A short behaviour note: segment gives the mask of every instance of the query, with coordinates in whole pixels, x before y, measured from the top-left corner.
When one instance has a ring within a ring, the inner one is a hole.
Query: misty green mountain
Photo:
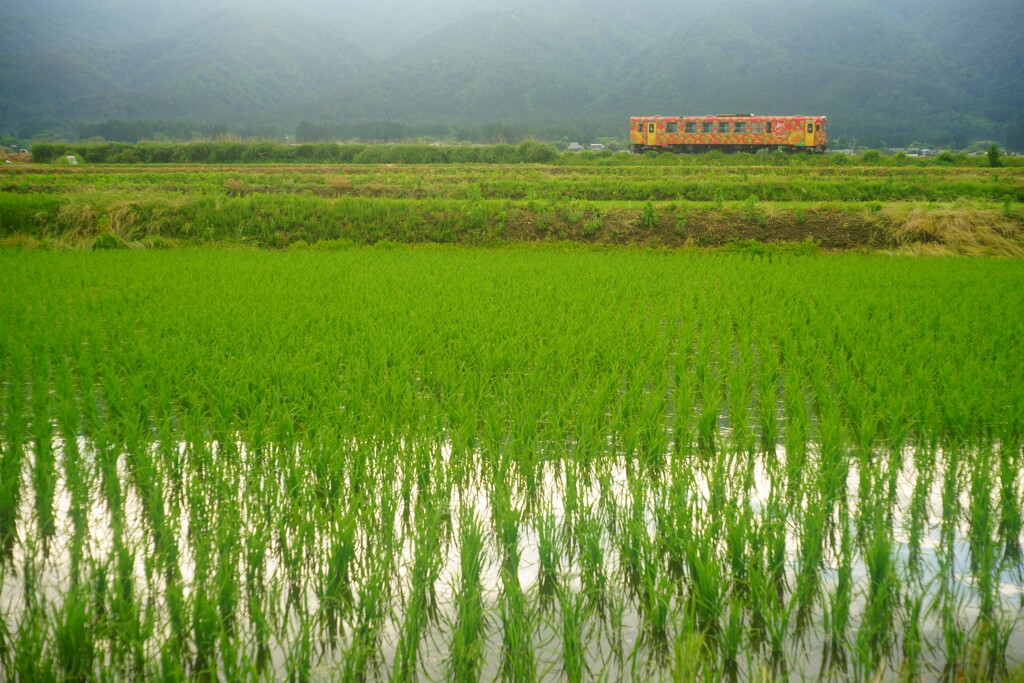
[[[736,112],[827,114],[833,136],[868,144],[966,144],[973,139],[995,139],[1024,149],[1024,4],[1018,0],[904,0],[900,2],[829,0],[696,0],[658,5],[626,1],[385,0],[362,7],[353,0],[261,0],[242,5],[184,0],[173,5],[139,0],[106,0],[87,10],[71,0],[7,0],[0,12],[0,130],[74,129],[76,124],[109,119],[151,119],[259,123],[291,131],[300,120],[326,124],[359,121],[395,121],[449,125],[503,121],[543,130],[583,128],[596,134],[622,135],[628,115]]]
[[[358,73],[365,72],[372,64],[365,51],[348,39],[341,30],[308,17],[281,12],[221,9],[158,38],[112,48],[85,47],[44,54],[6,54],[0,63],[0,120],[10,126],[15,121],[89,121],[110,118],[180,118],[260,121],[272,118],[275,112],[316,95],[341,88]]]
[[[314,108],[307,108],[305,114],[331,118],[389,118],[410,119],[423,116],[438,120],[499,120],[511,118],[541,120],[545,117],[572,118],[583,104],[590,109],[608,95],[611,76],[607,71],[610,60],[562,34],[548,22],[525,15],[486,14],[467,18],[432,34],[362,76],[347,87],[320,100]]]
[[[439,121],[517,120],[540,124],[556,122],[570,124],[576,119],[603,120],[621,128],[622,113],[629,111],[629,84],[622,80],[623,72],[647,46],[656,44],[672,35],[667,26],[678,26],[693,11],[705,12],[709,3],[703,2],[655,7],[649,5],[624,12],[622,2],[591,0],[530,13],[505,11],[475,14],[429,34],[304,111],[304,115],[338,119],[393,117],[403,119],[427,118]]]

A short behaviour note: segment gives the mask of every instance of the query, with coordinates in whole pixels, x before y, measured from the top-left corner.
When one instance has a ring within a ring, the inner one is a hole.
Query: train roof
[[[783,115],[771,114],[716,114],[712,115],[708,114],[700,115],[687,114],[675,115],[635,115],[630,118],[645,118],[649,119],[672,118],[693,118],[704,119],[727,118],[820,118],[828,118],[824,115],[788,114]]]

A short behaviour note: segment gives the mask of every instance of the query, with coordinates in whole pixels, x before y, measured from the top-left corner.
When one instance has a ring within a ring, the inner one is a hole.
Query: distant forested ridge
[[[132,0],[106,2],[88,13],[72,0],[9,0],[0,10],[0,132],[27,137],[48,129],[64,135],[126,140],[230,133],[266,137],[287,133],[300,138],[446,136],[514,142],[517,136],[622,136],[630,114],[808,113],[829,115],[832,142],[878,146],[965,146],[974,139],[995,140],[1013,149],[1024,149],[1024,4],[1018,0],[818,0],[694,0],[658,5],[621,0],[500,2],[488,0],[385,0],[370,7],[348,0],[269,0],[253,5],[183,0],[173,6]]]

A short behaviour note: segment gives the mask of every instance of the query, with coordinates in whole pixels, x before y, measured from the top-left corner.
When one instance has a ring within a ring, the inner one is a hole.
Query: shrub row
[[[85,163],[254,163],[277,162],[306,163],[407,163],[411,164],[478,163],[512,164],[519,163],[551,163],[560,156],[555,149],[543,143],[528,141],[516,145],[466,146],[398,145],[380,145],[317,143],[287,145],[271,142],[244,142],[223,141],[182,143],[144,142],[136,145],[124,143],[38,143],[32,146],[32,160],[36,163],[51,163],[72,154]]]

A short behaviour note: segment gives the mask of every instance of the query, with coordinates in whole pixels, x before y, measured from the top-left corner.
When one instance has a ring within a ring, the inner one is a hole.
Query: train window
[[[697,133],[697,123],[692,121],[685,122],[685,133]]]
[[[702,127],[701,132],[706,133],[710,133],[714,132],[714,123],[706,121],[702,123]]]
[[[641,134],[644,130],[644,125],[642,122],[638,124],[638,132],[641,132]]]
[[[814,124],[812,123],[808,123],[807,126],[807,133],[813,133],[814,131]]]
[[[718,128],[717,133],[729,133],[729,121],[722,121],[718,123]]]
[[[747,133],[747,123],[738,121],[734,125],[734,131],[732,132],[739,133]]]
[[[649,123],[648,126],[648,133],[655,133],[655,123]]]
[[[821,128],[821,124],[820,123],[816,123],[818,124],[815,124],[815,132],[820,132]]]
[[[755,121],[750,123],[750,132],[757,134],[764,132],[764,122],[759,121]]]
[[[678,133],[678,122],[671,121],[666,123],[666,133]]]

